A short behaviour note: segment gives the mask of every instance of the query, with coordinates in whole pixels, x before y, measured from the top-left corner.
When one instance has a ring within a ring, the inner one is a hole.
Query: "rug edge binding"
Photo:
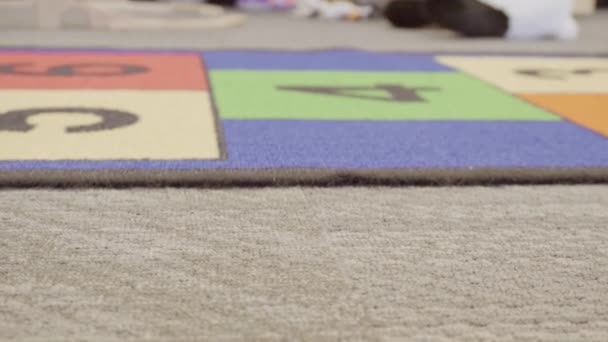
[[[0,171],[0,188],[128,188],[133,187],[156,188],[164,187],[217,188],[287,187],[298,186],[323,187],[364,186],[487,186],[520,185],[577,184],[608,184],[608,168],[478,168],[474,169],[393,169],[371,170],[303,169],[228,170],[170,170],[70,171],[60,170]]]

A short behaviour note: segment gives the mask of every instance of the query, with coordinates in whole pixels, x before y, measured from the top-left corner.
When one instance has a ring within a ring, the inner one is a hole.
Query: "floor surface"
[[[158,189],[67,191],[54,190],[0,191],[0,341],[223,340],[309,340],[434,341],[439,340],[608,341],[608,186],[553,186],[543,187],[449,188],[303,188],[210,190]],[[382,23],[340,24],[255,15],[246,26],[225,31],[179,34],[171,33],[143,34],[0,32],[0,46],[156,47],[165,48],[318,48],[344,46],[378,50],[563,52],[586,53],[608,52],[605,33],[608,28],[608,16],[604,13],[583,21],[583,36],[578,42],[505,42],[498,40],[463,41],[444,31],[394,31]]]

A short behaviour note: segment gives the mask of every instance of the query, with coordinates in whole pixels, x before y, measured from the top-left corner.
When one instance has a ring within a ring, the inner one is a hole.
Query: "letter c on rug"
[[[88,114],[92,114],[100,117],[102,121],[95,124],[69,127],[65,128],[67,133],[84,133],[111,130],[125,127],[137,123],[139,119],[137,115],[123,111],[95,108],[65,107],[67,108],[58,107],[56,108],[44,108],[17,110],[4,113],[0,113],[0,131],[21,132],[27,132],[32,130],[36,127],[27,122],[28,118],[39,115],[56,114],[73,114],[77,115]]]

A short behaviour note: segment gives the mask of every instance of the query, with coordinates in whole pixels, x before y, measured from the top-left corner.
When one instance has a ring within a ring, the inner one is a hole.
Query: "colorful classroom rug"
[[[471,54],[376,53],[346,49],[315,51],[161,51],[0,49],[0,186],[244,186],[248,185],[441,184],[571,183],[608,182],[608,58],[604,56],[546,56]]]

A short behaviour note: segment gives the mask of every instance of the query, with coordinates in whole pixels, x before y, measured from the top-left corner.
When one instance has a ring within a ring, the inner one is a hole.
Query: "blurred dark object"
[[[238,0],[208,0],[206,1],[200,1],[206,3],[227,7],[235,7],[237,3]],[[132,1],[138,1],[149,2],[160,1],[158,0],[129,0]]]
[[[454,0],[450,1],[442,0],[427,0],[428,10],[433,21],[443,27],[454,31],[469,37],[502,37],[507,33],[509,26],[509,19],[505,13],[476,0]]]
[[[608,0],[598,0],[597,5],[598,8],[608,8]]]
[[[393,26],[403,28],[417,28],[435,24],[469,37],[504,37],[509,27],[509,20],[506,14],[477,0],[392,0],[385,8],[384,15]]]
[[[237,5],[237,1],[239,0],[209,0],[205,2],[207,3],[221,6],[228,7],[234,7]]]
[[[411,28],[418,28],[430,25],[432,22],[427,6],[427,0],[394,0],[389,3],[384,10],[384,15],[394,27]]]

